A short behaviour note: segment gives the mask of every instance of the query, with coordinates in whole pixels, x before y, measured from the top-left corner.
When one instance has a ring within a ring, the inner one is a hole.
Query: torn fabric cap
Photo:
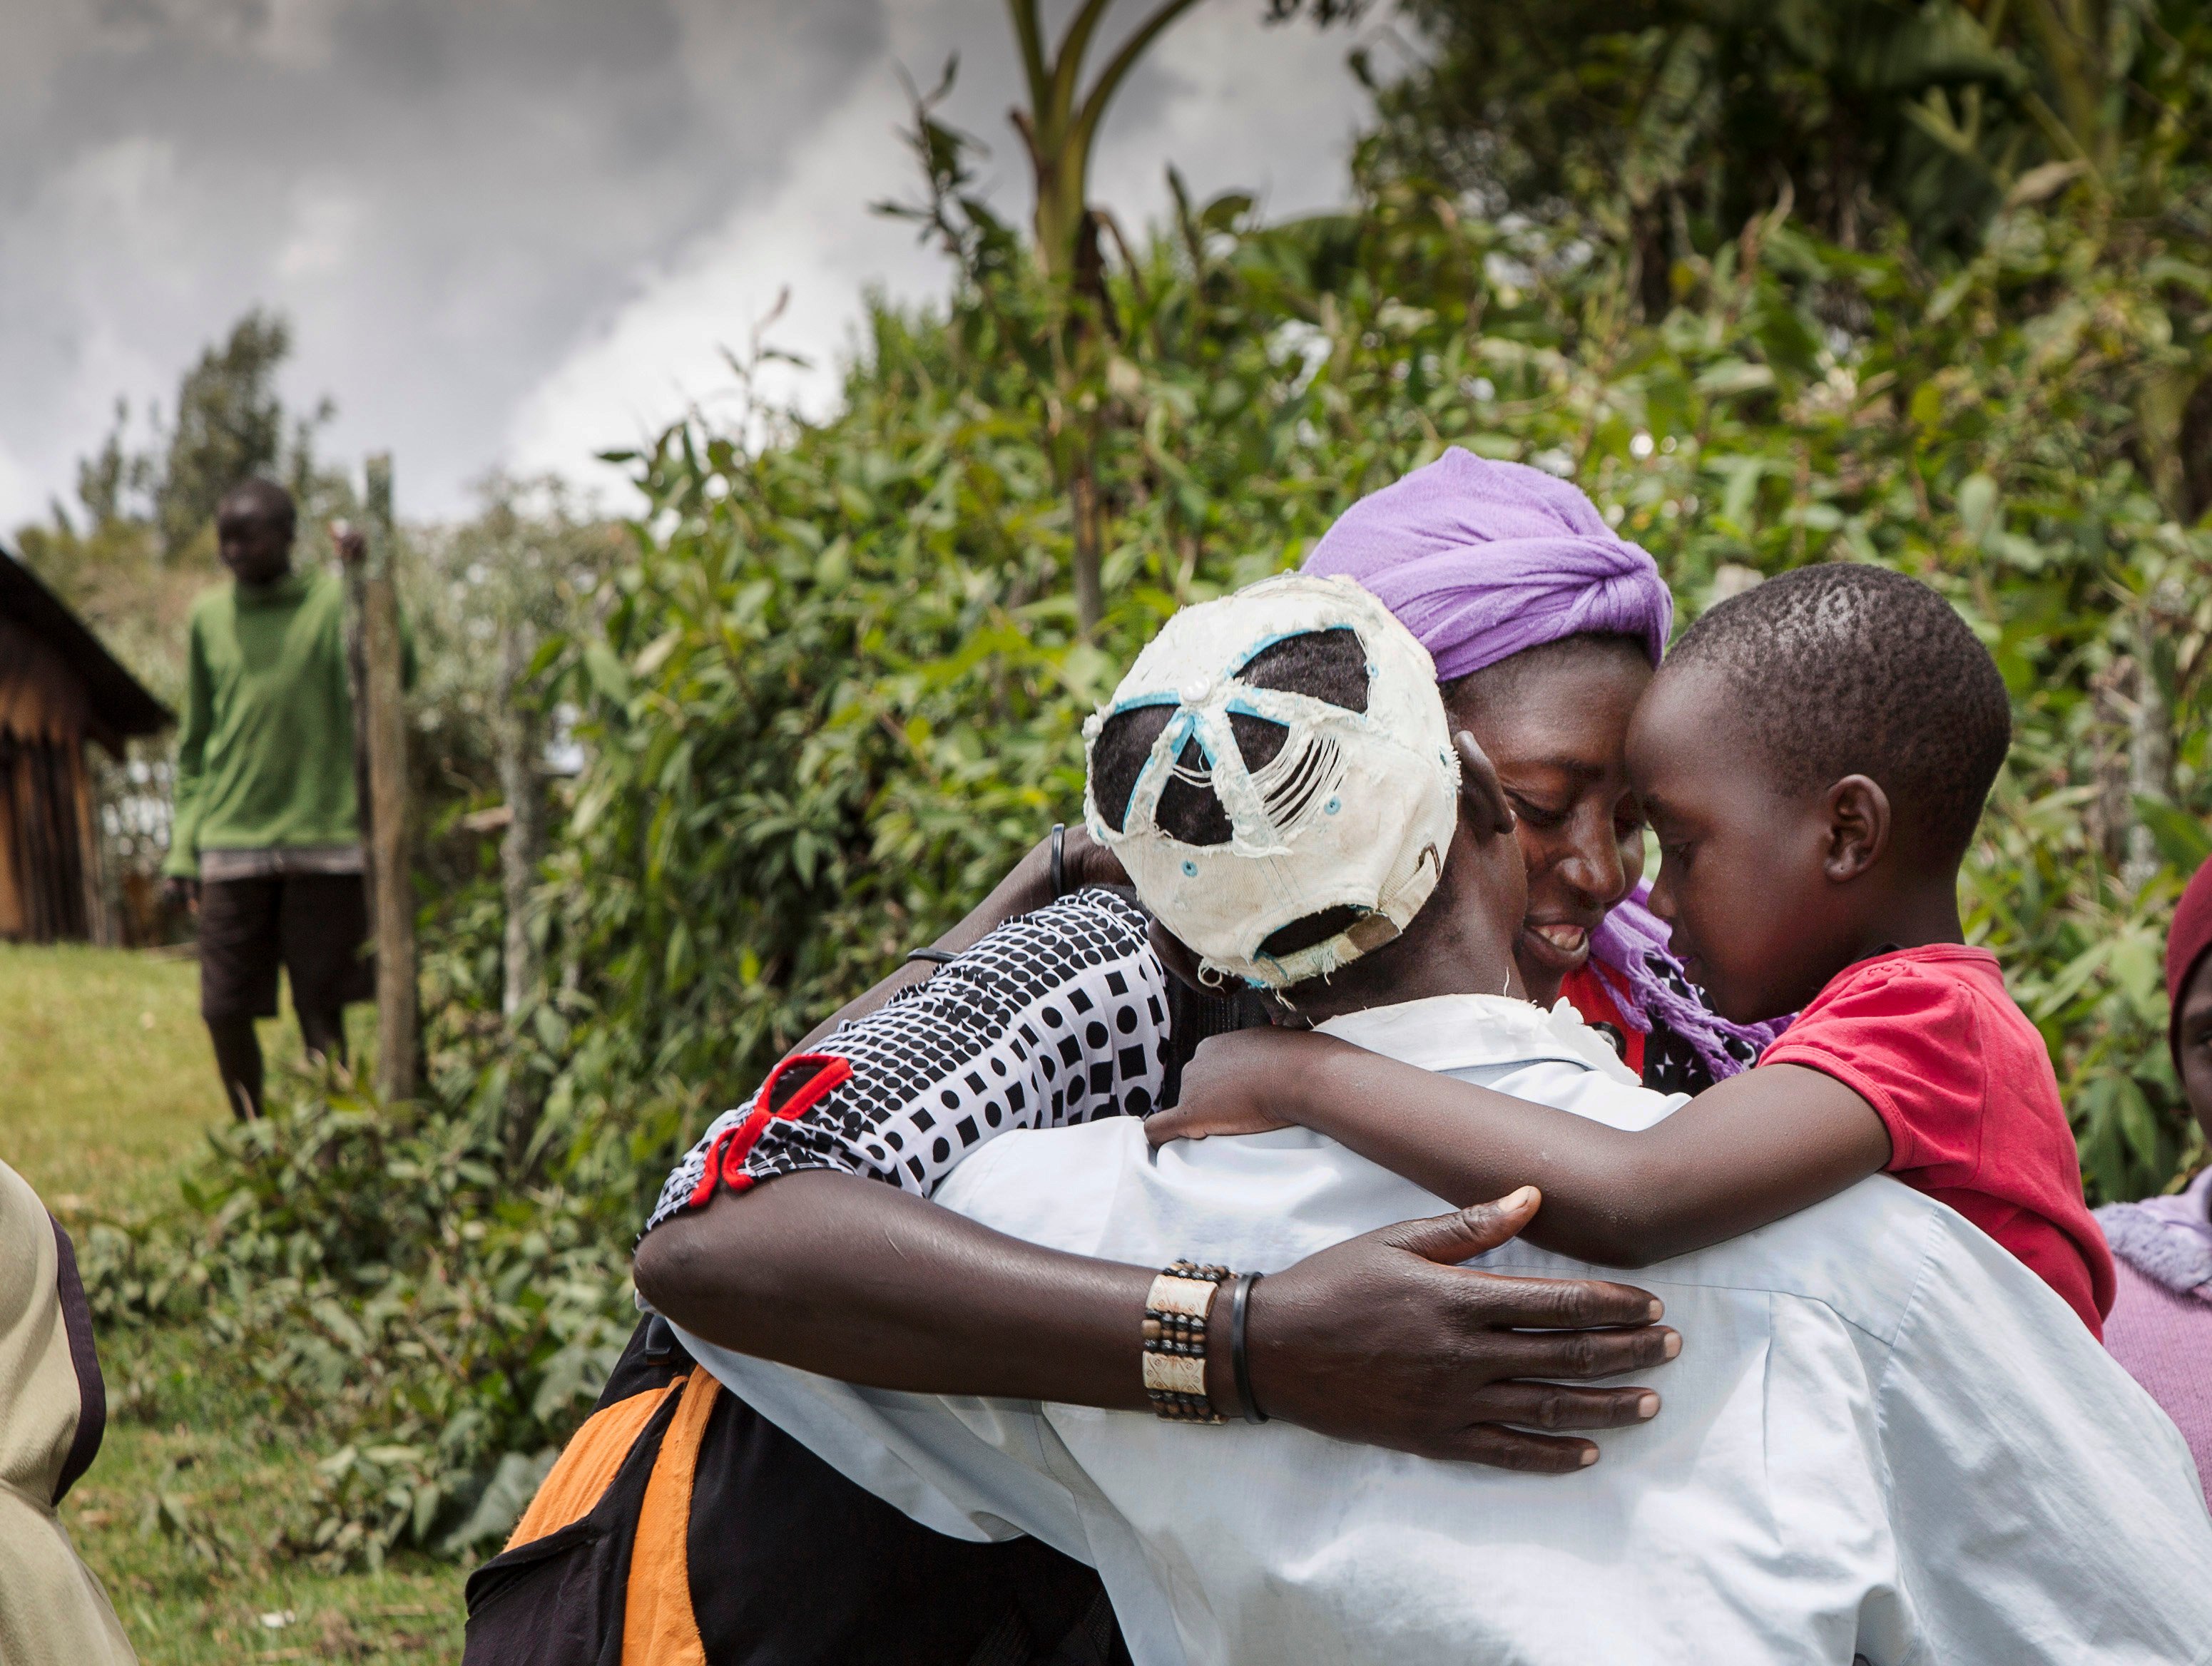
[[[1350,579],[1290,573],[1176,614],[1140,655],[1107,706],[1085,727],[1091,770],[1085,809],[1091,833],[1117,854],[1146,906],[1201,958],[1202,972],[1280,989],[1322,975],[1395,938],[1432,894],[1457,821],[1459,770],[1430,655],[1375,597]],[[1133,785],[1100,796],[1097,738],[1110,723],[1157,730]]]

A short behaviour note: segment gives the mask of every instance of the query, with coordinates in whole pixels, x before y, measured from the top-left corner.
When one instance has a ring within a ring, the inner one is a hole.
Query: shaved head
[[[264,477],[252,476],[239,482],[226,491],[217,505],[217,519],[232,517],[266,520],[283,526],[288,536],[296,529],[297,510],[292,494],[283,486]]]
[[[1723,676],[1735,695],[1736,707],[1784,785],[1797,791],[1820,788],[1848,773],[1864,772],[1890,793],[1900,826],[1913,832],[1933,855],[1954,863],[1967,847],[2010,742],[2010,702],[1997,666],[1972,629],[1941,594],[1909,576],[1869,564],[1820,563],[1784,573],[1716,605],[1682,636],[1658,675],[1674,680],[1702,669]]]

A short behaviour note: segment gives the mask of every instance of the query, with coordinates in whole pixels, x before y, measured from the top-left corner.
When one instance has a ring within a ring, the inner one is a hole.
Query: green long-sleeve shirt
[[[175,766],[172,840],[164,873],[197,877],[203,851],[356,846],[360,839],[352,712],[346,662],[343,584],[334,572],[293,572],[267,586],[227,585],[201,596],[189,615],[188,688]]]

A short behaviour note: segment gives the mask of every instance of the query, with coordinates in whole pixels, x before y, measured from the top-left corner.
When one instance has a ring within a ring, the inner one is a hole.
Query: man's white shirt
[[[1650,1661],[2018,1666],[2023,1662],[2196,1663],[2212,1660],[2212,1524],[2179,1433],[2047,1286],[1955,1212],[1882,1176],[1762,1231],[1636,1273],[1685,1338],[1680,1358],[1642,1377],[1663,1395],[1654,1423],[1601,1436],[1601,1462],[1570,1477],[1526,1476],[1348,1444],[1282,1423],[1190,1427],[1132,1412],[869,1390],[683,1338],[716,1377],[852,1479],[938,1530],[975,1540],[1031,1534],[1100,1570],[1138,1664],[1461,1661],[1555,1666]],[[1182,1256],[1267,1273],[1373,1227],[1444,1211],[1442,1200],[1306,1130],[1147,1148],[1139,1123],[1119,1118],[1072,1129],[1007,1133],[969,1157],[937,1193],[938,1202],[1009,1234],[1068,1251],[1155,1266]],[[1371,1009],[1321,1027],[1370,1050],[1623,1128],[1647,1128],[1684,1102],[1644,1091],[1577,1018],[1498,997],[1462,995]],[[1595,1269],[1516,1241],[1474,1264],[1497,1272],[1586,1277]]]

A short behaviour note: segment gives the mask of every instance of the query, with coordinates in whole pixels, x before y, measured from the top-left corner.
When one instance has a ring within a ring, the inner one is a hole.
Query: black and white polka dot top
[[[1226,1002],[1201,1002],[1224,1012],[1193,1013],[1193,997],[1170,979],[1148,943],[1149,916],[1131,899],[1112,889],[1087,888],[1006,924],[872,1014],[842,1026],[806,1057],[826,1059],[793,1094],[778,1091],[775,1076],[748,1103],[722,1114],[668,1178],[646,1230],[728,1184],[739,1190],[773,1175],[825,1167],[885,1181],[925,1197],[966,1154],[1005,1130],[1075,1124],[1118,1114],[1143,1116],[1171,1100],[1181,1064],[1202,1035],[1238,1025]]]

